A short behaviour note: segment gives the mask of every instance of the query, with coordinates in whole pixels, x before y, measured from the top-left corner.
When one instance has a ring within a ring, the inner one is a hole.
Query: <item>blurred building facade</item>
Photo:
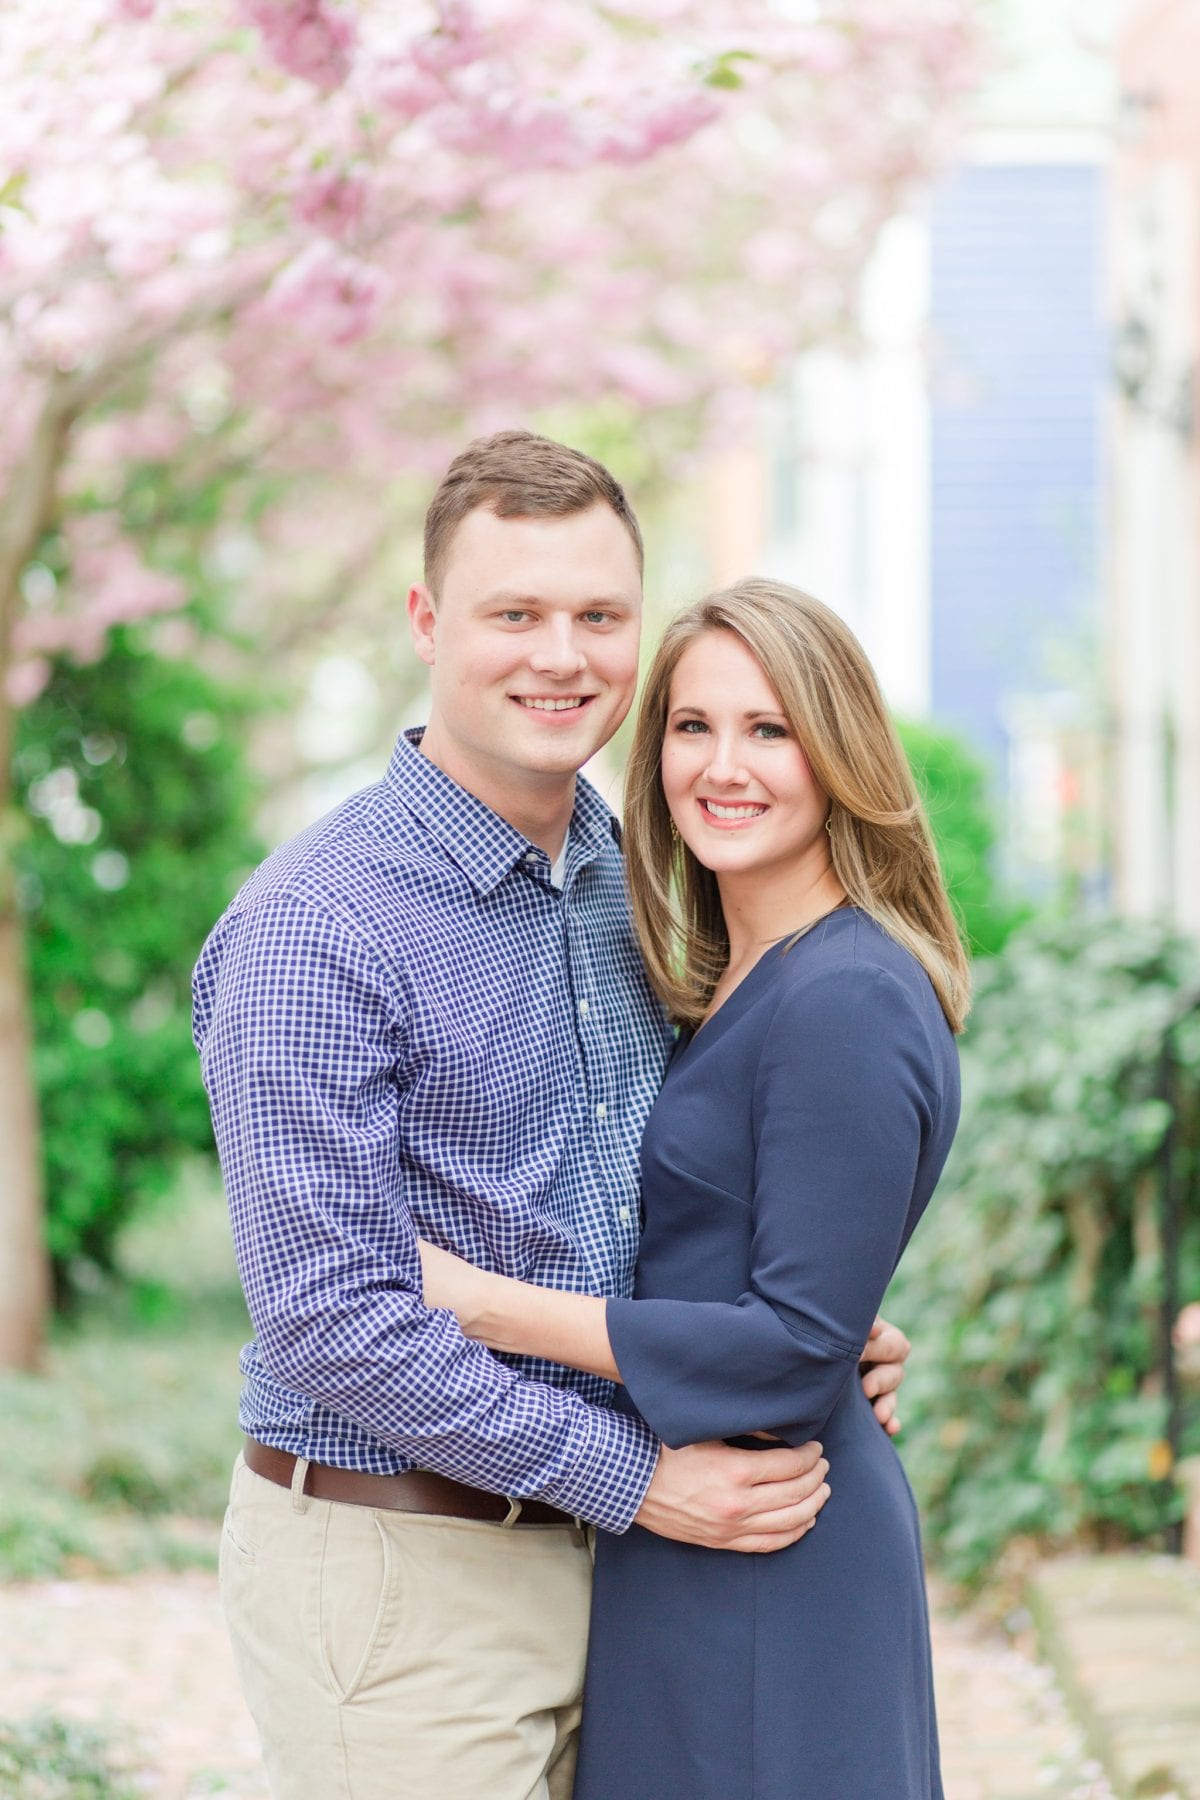
[[[1107,143],[1103,138],[992,132],[971,160],[936,192],[931,205],[930,711],[985,753],[1007,808],[1006,850],[1011,874],[1031,886],[1054,884],[1064,876],[1093,889],[1102,875],[1098,844],[1071,841],[1081,805],[1092,793],[1096,653],[1101,611],[1102,484],[1106,342],[1102,272]]]
[[[718,578],[753,567],[771,571],[830,600],[861,635],[896,711],[941,722],[969,740],[992,772],[1008,875],[1034,894],[1069,888],[1098,901],[1109,892],[1103,645],[1108,602],[1107,451],[1110,426],[1110,328],[1106,270],[1116,93],[1113,10],[1097,4],[1081,37],[1078,8],[1012,1],[995,78],[981,99],[962,161],[921,210],[887,227],[865,284],[858,350],[808,355],[772,403],[757,461],[723,459],[719,486],[737,496],[735,525],[726,506],[711,507],[712,556]]]
[[[1145,0],[1130,8],[1117,44],[1121,107],[1114,164],[1111,240],[1116,388],[1111,418],[1112,558],[1109,591],[1109,676],[1113,716],[1114,867],[1117,902],[1128,912],[1169,916],[1200,933],[1200,466],[1196,428],[1196,373],[1200,336],[1200,0]]]

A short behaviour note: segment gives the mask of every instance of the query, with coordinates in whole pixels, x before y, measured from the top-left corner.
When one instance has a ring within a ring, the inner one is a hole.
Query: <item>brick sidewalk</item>
[[[164,1800],[194,1800],[217,1793],[243,1800],[267,1800],[254,1734],[238,1693],[210,1575],[192,1574],[124,1580],[38,1583],[0,1589],[0,1715],[11,1721],[41,1710],[102,1726],[130,1749],[141,1769],[143,1790]],[[1112,1800],[1108,1789],[1084,1763],[1079,1734],[1069,1721],[1051,1675],[974,1620],[953,1617],[943,1608],[935,1612],[935,1650],[947,1800]]]

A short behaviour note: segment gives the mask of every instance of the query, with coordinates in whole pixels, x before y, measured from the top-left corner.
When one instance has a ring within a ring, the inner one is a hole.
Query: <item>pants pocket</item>
[[[375,1657],[388,1626],[389,1601],[395,1572],[392,1548],[374,1513],[365,1508],[333,1505],[327,1514],[319,1584],[319,1623],[322,1654],[330,1684],[339,1703],[346,1704],[367,1685]]]
[[[255,1560],[255,1551],[244,1530],[240,1531],[233,1507],[231,1504],[225,1511],[220,1544],[219,1557],[222,1561],[228,1556],[234,1558],[243,1563],[252,1564]]]

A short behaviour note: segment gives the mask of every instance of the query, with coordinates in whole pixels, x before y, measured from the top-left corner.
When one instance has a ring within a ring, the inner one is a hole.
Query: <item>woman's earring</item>
[[[680,840],[680,833],[673,817],[670,822],[670,835],[673,846],[677,846]]]
[[[826,815],[825,826],[826,831],[832,836],[832,811]]]

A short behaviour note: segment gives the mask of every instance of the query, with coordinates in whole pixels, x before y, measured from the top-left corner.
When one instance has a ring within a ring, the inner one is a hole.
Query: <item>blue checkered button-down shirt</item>
[[[274,854],[244,886],[205,944],[194,978],[195,1025],[255,1339],[243,1352],[242,1427],[256,1439],[320,1462],[382,1473],[422,1466],[504,1495],[541,1497],[610,1530],[623,1531],[639,1508],[659,1447],[644,1424],[610,1410],[606,1383],[528,1359],[501,1359],[463,1337],[452,1314],[422,1306],[418,1234],[489,1268],[562,1289],[606,1296],[630,1293],[638,1230],[637,1148],[670,1048],[666,1021],[646,981],[629,924],[614,818],[591,787],[579,781],[562,892],[551,885],[548,857],[420,754],[418,732],[400,738],[385,777]]]

